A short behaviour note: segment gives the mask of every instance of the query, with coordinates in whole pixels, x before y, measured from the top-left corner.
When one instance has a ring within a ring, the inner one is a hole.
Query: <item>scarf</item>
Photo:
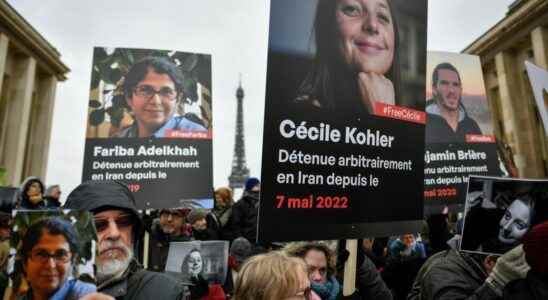
[[[318,294],[322,300],[336,300],[338,295],[340,291],[340,284],[339,284],[334,276],[332,276],[332,277],[328,279],[326,283],[321,284],[319,283],[311,282],[311,288],[314,292]]]

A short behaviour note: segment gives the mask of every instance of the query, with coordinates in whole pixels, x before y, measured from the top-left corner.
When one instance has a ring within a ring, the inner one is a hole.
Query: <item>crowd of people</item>
[[[262,244],[256,242],[258,212],[260,197],[260,181],[256,178],[248,178],[241,198],[235,201],[231,189],[224,187],[215,190],[215,208],[208,210],[198,207],[188,207],[143,211],[137,209],[133,194],[123,183],[112,181],[91,181],[82,183],[68,195],[64,205],[59,202],[60,186],[52,186],[46,190],[39,178],[31,177],[22,184],[15,208],[21,210],[67,209],[91,212],[97,235],[94,281],[79,275],[75,268],[80,252],[78,235],[70,222],[56,218],[45,218],[29,226],[17,250],[17,257],[21,260],[24,282],[15,282],[9,273],[10,247],[10,212],[0,214],[0,283],[6,299],[195,299],[209,300],[226,299],[246,300],[311,299],[320,300],[355,299],[548,299],[548,265],[544,254],[548,246],[548,222],[538,224],[525,233],[521,243],[500,256],[460,251],[456,247],[462,228],[444,214],[428,216],[422,232],[389,237],[364,238],[359,240],[356,263],[355,292],[343,297],[343,272],[349,253],[345,248],[345,241],[312,241]],[[209,281],[204,277],[204,258],[197,248],[186,254],[181,267],[184,278],[165,271],[171,242],[188,242],[193,241],[226,241],[229,245],[228,268],[223,280]]]

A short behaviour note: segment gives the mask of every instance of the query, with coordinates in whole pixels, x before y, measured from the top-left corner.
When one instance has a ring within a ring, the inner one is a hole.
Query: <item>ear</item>
[[[124,96],[127,106],[131,109],[132,109],[132,101],[130,97],[126,96]]]

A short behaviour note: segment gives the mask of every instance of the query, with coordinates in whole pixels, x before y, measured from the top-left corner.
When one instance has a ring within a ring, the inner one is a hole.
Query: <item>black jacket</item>
[[[514,300],[533,300],[548,299],[548,275],[543,275],[537,274],[532,271],[529,271],[525,279],[519,279],[508,283],[504,289],[503,295],[503,299]]]
[[[456,131],[452,129],[444,118],[439,114],[439,110],[437,104],[434,100],[428,100],[426,106],[427,117],[425,139],[426,143],[464,143],[467,134],[481,135],[482,133],[476,121],[469,117],[465,109],[461,106],[459,113],[460,116]]]
[[[148,271],[143,269],[137,261],[133,261],[121,278],[117,278],[101,283],[98,287],[98,291],[112,296],[119,300],[139,300],[143,299],[175,300],[184,299],[184,286],[166,274]],[[138,212],[133,195],[123,183],[112,181],[88,181],[83,183],[70,193],[65,204],[65,208],[70,209],[78,209],[87,210],[95,213],[106,210],[119,209],[127,211],[131,213],[135,216],[135,223],[133,227],[135,253],[139,253],[139,246],[143,229],[143,224]]]
[[[118,300],[146,300],[150,299],[167,300],[181,300],[189,298],[189,293],[185,293],[185,288],[183,284],[167,274],[149,271],[140,268],[139,263],[132,263],[125,274],[119,279],[111,281],[105,282],[98,286],[98,292],[107,294]]]
[[[479,262],[470,255],[453,250],[448,250],[435,254],[429,258],[418,273],[410,293],[407,298],[409,300],[449,300],[459,299],[476,300],[482,299],[483,300],[500,299],[485,281],[487,274]]]
[[[232,216],[231,220],[234,231],[236,237],[244,237],[252,243],[256,242],[257,228],[258,209],[259,203],[259,197],[258,193],[254,193],[244,192],[243,197],[239,201],[234,204],[232,211]]]
[[[208,226],[213,223],[212,228],[216,229],[218,233],[221,240],[233,241],[234,239],[238,238],[238,229],[236,225],[233,221],[232,210],[233,212],[233,206],[225,209],[214,209],[211,214],[208,220]],[[221,219],[227,219],[223,226]]]

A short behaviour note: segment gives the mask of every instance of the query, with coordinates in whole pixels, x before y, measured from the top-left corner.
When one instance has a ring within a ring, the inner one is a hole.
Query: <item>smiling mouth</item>
[[[355,41],[356,46],[361,52],[366,53],[377,53],[386,49],[386,48],[379,44],[373,42],[365,41]]]

